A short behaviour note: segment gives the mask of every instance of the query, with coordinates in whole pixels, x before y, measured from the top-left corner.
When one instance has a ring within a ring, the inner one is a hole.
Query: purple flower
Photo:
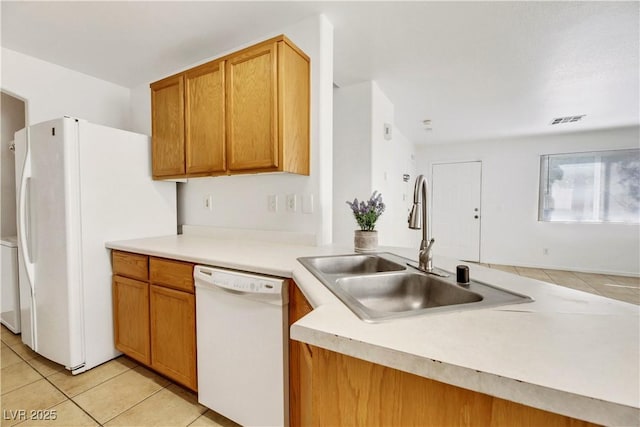
[[[353,202],[348,201],[346,202],[351,208],[355,218],[362,231],[373,231],[375,227],[375,223],[379,217],[385,210],[385,205],[382,201],[382,194],[375,191],[373,193],[367,202],[361,201],[359,202],[357,198],[354,198]]]

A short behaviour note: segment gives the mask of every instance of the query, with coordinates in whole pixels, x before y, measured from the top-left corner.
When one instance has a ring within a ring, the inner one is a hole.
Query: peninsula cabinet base
[[[306,388],[313,393],[311,409],[312,416],[303,413],[301,419],[312,420],[311,424],[318,426],[486,426],[574,427],[595,426],[590,423],[537,409],[439,382],[316,347],[312,347],[313,352],[312,387]]]

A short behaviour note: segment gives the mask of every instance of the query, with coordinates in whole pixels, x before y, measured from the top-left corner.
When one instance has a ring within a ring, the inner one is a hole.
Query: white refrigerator
[[[23,342],[42,356],[63,365],[75,375],[111,359],[119,354],[114,346],[113,331],[110,251],[105,248],[105,241],[175,234],[177,226],[176,197],[176,184],[172,182],[159,182],[151,180],[150,140],[147,136],[93,124],[75,118],[66,117],[28,127],[17,132],[15,137],[21,328]]]

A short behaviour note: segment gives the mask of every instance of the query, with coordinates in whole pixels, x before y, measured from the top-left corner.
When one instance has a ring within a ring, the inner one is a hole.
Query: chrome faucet
[[[436,271],[433,265],[432,254],[432,250],[435,240],[434,238],[428,239],[428,235],[429,229],[427,211],[427,189],[428,183],[426,179],[423,175],[419,175],[416,179],[414,190],[414,199],[412,208],[410,212],[408,220],[409,228],[414,229],[418,229],[422,228],[422,239],[420,244],[418,269],[424,272],[440,276],[449,276],[447,274]],[[420,194],[422,197],[422,203],[420,200]],[[418,210],[421,204],[421,212]]]

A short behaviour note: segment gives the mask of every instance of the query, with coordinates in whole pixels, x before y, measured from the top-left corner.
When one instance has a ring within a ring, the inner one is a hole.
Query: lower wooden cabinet
[[[193,264],[117,251],[113,251],[113,301],[115,345],[118,350],[173,380],[197,392],[195,301],[193,279]]]
[[[149,294],[150,298],[150,315],[151,353],[151,366],[159,372],[176,380],[194,390],[197,388],[196,371],[196,338],[194,332],[196,327],[195,320],[195,298],[193,294],[159,286],[151,285]]]
[[[147,365],[151,364],[150,351],[149,320],[149,283],[116,275],[113,278],[113,290],[114,332],[116,348],[136,360]]]
[[[289,374],[290,394],[289,392],[290,422],[290,426],[307,426],[312,424],[312,412],[311,408],[312,400],[312,366],[313,358],[312,347],[307,344],[293,340],[289,340]],[[294,323],[305,315],[312,311],[312,307],[294,282],[289,288],[289,327]]]
[[[320,348],[314,347],[312,373],[313,388],[312,424],[319,426],[394,426],[417,425],[440,426],[476,426],[579,427],[596,426],[588,422],[575,419],[429,379]]]

